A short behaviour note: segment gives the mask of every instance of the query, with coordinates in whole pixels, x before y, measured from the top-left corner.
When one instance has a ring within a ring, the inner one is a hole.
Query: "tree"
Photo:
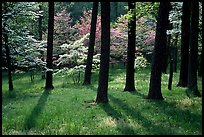
[[[8,81],[9,87],[9,91],[12,91],[13,89],[13,85],[11,71],[11,63],[10,50],[8,40],[8,30],[5,30],[9,28],[8,27],[6,23],[7,19],[7,17],[5,17],[5,20],[3,24],[3,33],[4,43],[6,51],[6,63],[8,75]],[[7,8],[8,8],[7,2],[4,2],[3,4],[4,14],[7,14],[8,12]]]
[[[107,90],[108,92],[108,82],[109,64],[110,46],[110,2],[101,2],[101,27],[102,25],[101,32],[101,48],[100,65],[99,77],[98,88],[96,100],[97,103],[107,103],[108,101]]]
[[[203,59],[204,57],[203,56],[204,56],[204,53],[203,52],[204,52],[204,40],[203,40],[204,29],[203,29],[203,21],[204,19],[203,19],[203,14],[202,14],[202,53],[201,53],[201,67],[204,63],[203,63],[204,60]],[[202,11],[204,11],[204,3],[202,2]],[[202,85],[204,84],[203,81],[204,81],[204,79],[203,79],[203,72],[202,72]],[[203,91],[203,86],[202,86],[202,91]],[[202,67],[202,68],[204,68]],[[202,69],[201,69],[203,71]]]
[[[199,30],[198,26],[199,20],[199,2],[193,1],[192,1],[190,5],[191,12],[190,16],[191,20],[190,29],[190,50],[188,66],[188,77],[187,89],[186,91],[188,96],[191,92],[196,96],[200,96],[200,92],[198,91],[197,82],[197,78],[198,60],[198,34]]]
[[[93,58],[94,49],[95,41],[96,26],[97,20],[98,6],[98,2],[93,2],[92,18],[91,25],[90,34],[89,41],[88,50],[88,54],[86,64],[85,74],[84,79],[84,83],[82,84],[86,85],[91,84],[91,73]]]
[[[47,46],[47,63],[46,78],[46,82],[45,89],[53,89],[54,87],[52,83],[52,62],[53,46],[53,38],[54,22],[54,2],[49,2],[49,18],[48,31]]]
[[[38,39],[41,40],[42,40],[42,21],[43,15],[39,15],[38,22],[38,35],[39,35]],[[40,13],[42,9],[42,6],[39,2],[39,13]]]
[[[134,68],[135,52],[135,33],[136,23],[136,19],[135,12],[133,12],[135,8],[135,3],[133,2],[128,2],[129,11],[132,12],[130,17],[128,21],[128,41],[127,56],[127,60],[126,77],[126,83],[124,91],[135,91],[135,87],[134,74],[135,73]]]
[[[189,2],[183,2],[183,8],[182,6],[183,10],[182,21],[181,32],[182,30],[181,35],[181,57],[180,70],[179,81],[177,85],[177,86],[181,87],[185,87],[187,86],[188,78],[188,66],[189,50],[189,41],[190,35],[189,37],[190,31],[189,33],[190,23],[190,9]]]
[[[155,40],[155,44],[153,53],[153,57],[152,61],[150,83],[149,92],[147,98],[148,99],[163,99],[161,91],[161,83],[162,67],[162,63],[161,59],[163,59],[164,55],[165,46],[167,41],[166,31],[168,26],[168,16],[170,8],[170,2],[160,2],[158,15],[157,19],[157,23]]]
[[[169,57],[168,55],[170,54],[169,51],[170,46],[171,42],[171,37],[172,37],[170,33],[167,37],[167,41],[165,45],[163,46],[165,47],[164,52],[164,58],[161,60],[163,61],[162,65],[163,63],[162,68],[162,72],[166,74],[167,74],[168,61]],[[168,25],[168,30],[172,29],[171,28],[171,25],[168,19],[167,17],[168,22],[169,22]]]

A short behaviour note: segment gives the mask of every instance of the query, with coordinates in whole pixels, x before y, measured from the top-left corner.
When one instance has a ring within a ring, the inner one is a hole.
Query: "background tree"
[[[199,18],[199,2],[195,1],[192,1],[190,5],[191,12],[190,17],[191,18],[190,23],[191,21],[190,28],[190,52],[189,56],[188,71],[188,79],[187,90],[187,94],[188,96],[191,92],[196,96],[200,96],[200,92],[198,91],[197,82],[197,78],[198,60],[198,36],[199,28],[198,30]]]
[[[90,31],[89,43],[88,48],[88,54],[86,64],[85,74],[84,79],[84,83],[83,83],[84,85],[91,84],[91,73],[92,65],[93,57],[94,49],[95,41],[96,25],[97,21],[98,7],[98,2],[93,2],[92,18]]]
[[[155,40],[155,45],[153,53],[153,57],[152,61],[150,83],[149,92],[147,98],[148,99],[163,99],[161,91],[161,83],[162,67],[162,63],[161,59],[164,57],[164,53],[165,47],[167,41],[166,32],[168,25],[168,16],[170,8],[170,2],[160,2],[158,15],[157,20],[157,24]]]
[[[128,9],[130,13],[130,16],[128,22],[128,42],[127,55],[126,78],[126,82],[124,91],[135,91],[135,86],[134,75],[135,71],[134,69],[135,53],[135,37],[136,21],[136,16],[134,11],[135,7],[135,3],[133,2],[128,2],[128,8],[130,9]]]
[[[48,30],[47,45],[47,60],[46,58],[47,63],[46,78],[46,82],[45,89],[53,89],[54,87],[52,83],[52,62],[53,46],[53,39],[54,23],[54,2],[49,2],[49,19]]]
[[[181,57],[180,70],[179,81],[177,85],[177,86],[181,87],[185,87],[187,86],[188,78],[188,69],[189,47],[189,41],[190,35],[189,37],[190,31],[189,33],[190,23],[190,7],[189,2],[183,2],[183,8],[182,6],[183,12],[182,18],[181,35]]]
[[[9,91],[12,91],[13,89],[13,85],[11,71],[11,63],[10,50],[8,40],[8,32],[7,28],[8,30],[7,26],[8,27],[6,23],[7,21],[7,19],[8,17],[3,18],[5,19],[2,27],[3,29],[2,33],[3,33],[4,44],[6,51],[6,61],[7,67],[8,77]],[[3,13],[4,15],[8,13],[8,7],[7,2],[3,2],[2,9],[3,7]]]
[[[108,82],[109,64],[110,46],[110,2],[101,2],[101,38],[101,51],[100,64],[99,79],[97,95],[96,100],[97,103],[106,103],[108,102],[108,98],[107,94],[108,90]]]

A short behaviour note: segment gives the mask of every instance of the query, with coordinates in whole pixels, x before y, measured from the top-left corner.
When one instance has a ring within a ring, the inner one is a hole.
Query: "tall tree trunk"
[[[188,68],[189,52],[189,41],[190,37],[189,33],[190,34],[189,30],[190,26],[190,9],[189,2],[183,2],[183,8],[182,6],[183,10],[182,21],[181,32],[182,30],[181,35],[181,57],[180,70],[179,81],[177,85],[177,86],[181,87],[185,87],[187,86],[188,76]]]
[[[199,30],[198,26],[199,20],[199,2],[195,1],[192,1],[191,4],[191,17],[190,34],[190,52],[189,56],[188,71],[188,79],[187,90],[187,94],[188,96],[191,91],[195,96],[200,96],[200,92],[198,91],[197,82],[197,75],[198,57],[198,34]]]
[[[107,94],[108,90],[108,81],[109,65],[110,47],[110,2],[101,2],[101,28],[102,26],[101,35],[101,48],[100,65],[99,79],[97,95],[96,100],[97,103],[106,103],[108,102],[108,98]]]
[[[173,60],[171,56],[170,58],[170,67],[169,76],[168,89],[171,90],[172,89],[172,85],[173,73]]]
[[[173,63],[173,72],[177,72],[177,62],[178,50],[177,46],[178,40],[178,34],[176,34],[174,43],[173,48],[174,46],[173,58],[174,62]]]
[[[90,34],[89,41],[88,54],[86,64],[85,74],[84,79],[84,83],[82,84],[87,85],[91,84],[91,73],[92,67],[93,57],[94,49],[95,41],[96,25],[97,21],[98,7],[98,2],[93,2],[92,18],[91,23]]]
[[[167,40],[166,51],[164,55],[163,65],[162,72],[166,74],[167,74],[167,70],[169,61],[171,60],[170,55],[171,57],[170,53],[171,55],[171,44],[172,38],[170,33],[168,36],[167,34]]]
[[[41,42],[42,38],[42,18],[43,18],[41,14],[38,19],[38,30],[39,38],[38,38]],[[42,9],[42,4],[41,6],[39,1],[39,11],[43,10]]]
[[[165,42],[164,49],[163,53],[164,51],[164,58],[162,60],[163,64],[162,62],[162,72],[166,74],[167,74],[168,61],[169,59],[170,50],[169,50],[171,42],[171,35],[169,35],[165,34],[167,38],[167,42]],[[168,30],[171,30],[172,29],[172,25],[169,20],[168,18],[164,18],[166,19],[165,22],[169,22],[167,24],[169,25],[164,29]],[[169,14],[168,15],[169,17]]]
[[[9,88],[10,94],[13,89],[12,75],[11,72],[11,64],[10,49],[8,43],[8,33],[5,27],[6,27],[7,24],[6,23],[7,17],[6,20],[4,22],[3,27],[3,31],[4,41],[6,52],[6,60],[7,64],[6,65],[7,67],[8,79]],[[8,13],[7,4],[7,2],[2,3],[4,4],[4,11],[2,11],[6,14]]]
[[[8,35],[5,31],[4,38],[5,42],[6,54],[7,65],[8,79],[9,87],[9,91],[12,91],[13,89],[13,85],[11,71],[11,65],[10,50],[8,44]]]
[[[50,2],[48,3],[49,5],[49,18],[48,23],[49,21],[48,28],[48,34],[47,43],[48,41],[47,46],[47,66],[48,70],[46,72],[46,82],[45,89],[53,89],[54,87],[52,83],[53,79],[52,81],[52,67],[53,69],[52,63],[53,47],[53,38],[54,22],[54,2]]]
[[[126,74],[126,80],[125,87],[124,91],[128,91],[132,92],[135,91],[135,84],[134,75],[135,71],[134,67],[135,57],[135,35],[136,21],[135,10],[134,12],[135,6],[135,2],[128,2],[128,5],[129,11],[134,11],[130,14],[134,14],[133,15],[131,19],[129,19],[128,24],[128,40],[127,57]]]
[[[203,90],[204,81],[203,83],[204,80],[203,75],[203,66],[202,65],[204,64],[203,60],[204,61],[203,57],[204,59],[204,41],[203,36],[204,32],[204,28],[203,25],[204,27],[203,23],[204,19],[203,18],[204,15],[202,13],[202,47],[201,60],[201,66],[202,74],[201,72],[202,78],[202,92]],[[204,11],[204,4],[202,1],[202,11]]]
[[[164,1],[160,2],[159,10],[158,14],[156,31],[155,42],[155,47],[154,47],[152,63],[151,70],[150,84],[149,91],[147,98],[148,99],[163,99],[163,97],[161,91],[161,85],[162,67],[162,63],[161,59],[164,58],[164,53],[165,47],[167,40],[166,32],[168,25],[168,18],[170,7],[170,2],[162,2]]]

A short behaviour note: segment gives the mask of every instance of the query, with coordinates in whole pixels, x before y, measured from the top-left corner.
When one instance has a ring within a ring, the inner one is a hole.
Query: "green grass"
[[[81,134],[93,135],[100,134],[112,134],[116,135],[121,134],[157,135],[202,135],[202,98],[188,98],[185,93],[185,88],[176,87],[178,80],[179,73],[174,73],[172,89],[170,92],[168,89],[168,74],[163,74],[162,79],[162,92],[164,99],[163,101],[151,100],[143,99],[148,94],[150,71],[148,68],[136,72],[135,78],[136,92],[132,93],[126,92],[122,92],[125,84],[125,70],[123,66],[116,66],[110,69],[108,95],[109,103],[105,104],[96,104],[92,102],[96,99],[98,79],[98,73],[93,74],[92,79],[92,85],[84,86],[82,84],[74,85],[71,78],[54,76],[53,80],[54,89],[46,92],[44,89],[45,80],[41,80],[40,74],[36,74],[34,81],[32,83],[28,74],[14,74],[13,78],[14,90],[15,94],[11,97],[9,95],[6,73],[2,72],[2,134],[6,135],[9,134],[58,134],[56,135],[70,134],[74,135]],[[198,86],[200,92],[201,90],[201,77],[198,80]]]

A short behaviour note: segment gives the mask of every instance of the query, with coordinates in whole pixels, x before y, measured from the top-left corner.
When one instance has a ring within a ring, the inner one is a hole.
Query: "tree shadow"
[[[24,128],[27,130],[31,130],[29,129],[36,127],[37,118],[38,118],[45,104],[45,102],[46,102],[49,95],[50,94],[50,90],[46,90],[46,88],[38,101],[37,105],[36,105],[31,113],[26,119],[24,124]]]
[[[151,102],[151,104],[158,108],[159,113],[163,113],[167,116],[169,117],[173,117],[177,124],[178,123],[184,123],[189,126],[182,126],[185,128],[189,128],[185,130],[187,130],[191,129],[194,132],[200,130],[199,132],[202,132],[202,115],[198,114],[196,114],[192,113],[189,109],[183,109],[179,108],[176,102],[168,102],[164,100],[147,100]]]
[[[123,101],[119,99],[114,97],[111,95],[109,95],[110,100],[115,104],[119,106],[127,115],[128,116],[135,120],[149,132],[147,133],[146,134],[150,133],[149,134],[159,135],[157,134],[167,134],[165,133],[174,134],[175,132],[171,130],[173,129],[166,128],[161,125],[156,125],[156,122],[154,125],[154,123],[143,116],[142,116],[141,112],[140,112],[133,108],[128,105]],[[107,108],[103,107],[103,108],[109,115],[112,114],[111,116],[113,117],[120,118],[120,116],[117,111],[112,109],[107,105],[106,106],[110,108]],[[130,134],[137,133],[136,130],[138,129],[130,129],[128,133],[124,130],[127,130],[123,128],[122,130],[121,128],[121,132],[126,134]],[[156,129],[158,130],[155,130]]]
[[[125,126],[121,124],[120,119],[125,119],[124,115],[123,117],[122,114],[118,112],[111,106],[110,105],[109,103],[104,103],[106,104],[99,104],[102,109],[107,113],[107,115],[114,118],[116,123],[117,129],[123,134],[127,134],[125,135],[130,134],[135,134],[134,131],[131,126],[130,126],[126,124]]]

